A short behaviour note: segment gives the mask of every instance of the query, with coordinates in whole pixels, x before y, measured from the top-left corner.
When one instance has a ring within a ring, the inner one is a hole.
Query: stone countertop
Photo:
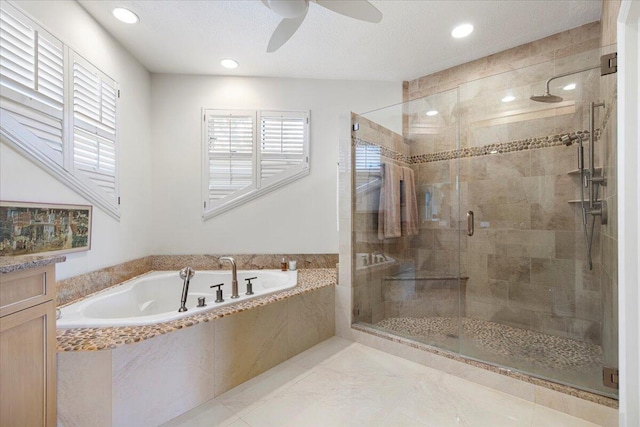
[[[168,322],[151,325],[97,328],[57,329],[57,352],[74,351],[91,351],[112,349],[129,344],[138,342],[198,324],[265,305],[328,286],[335,286],[337,282],[336,269],[300,269],[298,273],[298,284],[292,289],[234,304],[184,318]]]
[[[17,271],[40,267],[55,263],[66,261],[65,255],[22,255],[20,256],[0,256],[0,274],[9,273]]]

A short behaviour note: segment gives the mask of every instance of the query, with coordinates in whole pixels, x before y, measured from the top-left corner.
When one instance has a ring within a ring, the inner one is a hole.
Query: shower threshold
[[[369,333],[408,344],[418,348],[539,385],[612,407],[617,407],[617,398],[611,389],[604,387],[602,383],[602,349],[597,345],[473,318],[441,317],[415,318],[411,317],[386,318],[374,325],[361,323],[354,324],[353,328]]]

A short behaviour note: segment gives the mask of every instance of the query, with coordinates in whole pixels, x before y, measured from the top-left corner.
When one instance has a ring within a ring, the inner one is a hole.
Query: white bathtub
[[[229,270],[197,271],[190,282],[187,304],[188,311],[179,313],[183,283],[177,271],[167,272],[150,272],[78,302],[62,308],[60,317],[57,321],[57,328],[101,327],[146,325],[171,321],[218,308],[292,288],[297,285],[297,271],[261,270],[246,270],[238,271],[238,285],[240,297],[236,299],[231,299],[231,272]],[[215,303],[215,289],[210,289],[210,285],[215,285],[225,283],[222,287],[224,303]],[[252,280],[254,295],[246,296],[246,278],[250,277],[258,277]],[[202,296],[206,297],[206,307],[197,307],[197,299]]]

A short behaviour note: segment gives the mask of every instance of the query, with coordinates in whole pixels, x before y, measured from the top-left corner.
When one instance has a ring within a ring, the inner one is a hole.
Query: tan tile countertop
[[[21,256],[0,256],[0,273],[6,273],[40,267],[54,263],[62,262],[66,260],[65,255],[23,255]]]
[[[292,289],[257,298],[173,321],[159,324],[140,326],[94,328],[57,329],[57,352],[74,351],[92,351],[110,349],[129,344],[138,342],[198,324],[282,300],[327,286],[335,286],[337,282],[336,268],[319,268],[317,269],[301,269],[298,273],[298,284]]]

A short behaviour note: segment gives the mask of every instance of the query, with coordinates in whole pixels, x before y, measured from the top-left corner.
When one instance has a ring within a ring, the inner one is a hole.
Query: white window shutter
[[[355,186],[357,191],[361,191],[370,188],[370,185],[382,182],[381,181],[381,148],[378,146],[367,144],[357,144],[355,147],[355,156],[354,160],[355,172]]]
[[[74,54],[73,63],[73,155],[74,169],[90,182],[93,187],[109,199],[113,205],[117,207],[117,158],[116,125],[117,89],[116,83],[80,57]]]
[[[284,112],[266,111],[260,113],[260,159],[259,163],[260,175],[260,187],[292,174],[308,166],[308,114],[301,112]]]
[[[36,41],[36,32],[24,23],[15,18],[4,10],[0,10],[0,73],[3,78],[3,86],[8,84],[11,80],[17,84],[31,89],[35,89],[35,71]]]
[[[206,119],[206,128],[208,167],[208,198],[212,201],[220,200],[238,191],[254,186],[254,125],[255,115],[241,112],[226,113],[217,111],[205,115]]]
[[[203,217],[206,219],[229,210],[246,202],[289,183],[309,173],[309,112],[258,111],[221,110],[203,109],[204,118],[203,135]]]
[[[64,62],[63,44],[29,19],[4,3],[0,13],[0,84],[1,90],[0,107],[2,113],[10,116],[27,130],[23,144],[38,151],[59,166],[63,167],[63,138]]]

